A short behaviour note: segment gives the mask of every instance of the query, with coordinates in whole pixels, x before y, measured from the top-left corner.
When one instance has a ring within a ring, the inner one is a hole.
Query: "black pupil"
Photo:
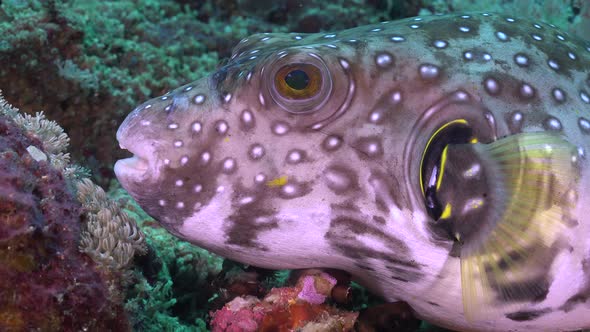
[[[305,89],[308,85],[310,80],[309,77],[305,71],[296,69],[298,70],[293,70],[288,73],[285,77],[285,81],[288,86],[293,89],[297,90],[301,90]]]

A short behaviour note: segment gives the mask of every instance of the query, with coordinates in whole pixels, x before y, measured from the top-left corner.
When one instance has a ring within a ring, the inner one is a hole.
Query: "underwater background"
[[[254,310],[230,311],[226,305],[236,297],[268,307],[264,296],[289,301],[305,277],[250,267],[224,259],[174,237],[140,209],[118,184],[113,172],[113,163],[127,154],[119,149],[114,133],[127,114],[139,103],[209,74],[229,57],[232,47],[250,34],[261,32],[325,32],[413,16],[476,11],[502,12],[547,22],[589,41],[590,37],[590,1],[562,0],[531,1],[417,0],[413,1],[379,0],[128,0],[115,1],[93,0],[1,0],[0,5],[0,219],[0,331],[284,331],[312,319],[316,324],[306,324],[304,331],[338,330],[336,326],[351,328],[357,320],[373,322],[380,320],[368,308],[382,304],[356,284],[339,290],[319,272],[311,276],[328,284],[329,305],[274,310],[265,316]],[[399,318],[389,325],[392,331],[437,330],[437,328],[411,318]],[[364,326],[365,331],[383,331],[383,327]]]

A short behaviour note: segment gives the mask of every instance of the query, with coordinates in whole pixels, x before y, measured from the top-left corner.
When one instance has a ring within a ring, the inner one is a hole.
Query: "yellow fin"
[[[462,295],[465,315],[468,320],[477,320],[499,308],[504,308],[542,300],[547,293],[551,281],[550,268],[560,250],[564,249],[563,232],[567,226],[565,221],[573,212],[577,203],[568,196],[572,188],[576,188],[580,175],[580,169],[576,161],[576,147],[560,136],[550,133],[526,133],[508,137],[489,144],[475,144],[473,151],[484,164],[489,196],[483,202],[489,206],[486,220],[476,221],[478,230],[465,236],[458,231],[461,267]]]

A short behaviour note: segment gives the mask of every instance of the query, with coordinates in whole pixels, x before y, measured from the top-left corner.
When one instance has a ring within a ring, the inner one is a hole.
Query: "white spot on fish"
[[[234,159],[232,158],[227,158],[223,161],[223,165],[222,169],[223,173],[229,174],[233,173],[236,169],[236,163]]]
[[[522,97],[526,98],[530,98],[533,97],[535,92],[534,91],[533,87],[526,83],[523,83],[520,88],[519,90]]]
[[[503,41],[508,41],[508,37],[505,33],[501,31],[497,31],[495,35],[496,35],[496,36],[499,40],[505,42]]]
[[[392,65],[393,61],[393,57],[390,54],[386,53],[380,53],[376,55],[375,62],[377,65],[378,66],[382,68],[386,68]]]
[[[206,97],[202,94],[197,94],[194,98],[194,103],[198,105],[200,105],[204,103]]]
[[[577,57],[574,53],[570,52],[568,52],[568,57],[572,60],[576,60],[577,58]]]
[[[209,163],[211,159],[211,153],[207,151],[204,151],[201,155],[201,163],[205,165]]]
[[[180,164],[183,165],[183,166],[187,164],[189,159],[188,156],[182,156],[180,160]]]
[[[255,200],[254,199],[252,196],[247,196],[245,197],[244,197],[239,200],[239,204],[243,206],[251,203]]]
[[[496,95],[499,94],[500,90],[500,85],[498,81],[493,78],[488,78],[484,80],[484,87],[487,92],[492,95]]]
[[[328,187],[336,193],[340,193],[344,192],[352,187],[353,180],[345,170],[333,167],[329,167],[324,173],[324,178]]]
[[[254,178],[254,182],[258,184],[260,184],[265,183],[266,179],[266,175],[262,173],[258,173]]]
[[[548,63],[549,67],[555,70],[558,70],[559,68],[559,64],[554,60],[550,59],[549,61],[548,59]]]
[[[200,122],[196,121],[191,126],[191,128],[194,133],[200,133],[202,129],[202,124]]]
[[[529,65],[529,60],[527,56],[521,53],[517,53],[514,58],[515,63],[520,66],[523,67],[525,67]]]
[[[290,129],[289,125],[288,124],[284,122],[279,121],[272,125],[272,132],[277,135],[280,136],[282,136],[288,133]]]
[[[257,160],[263,157],[265,153],[265,150],[263,146],[257,143],[256,143],[251,146],[249,151],[249,155],[252,159]]]
[[[394,91],[391,95],[391,101],[393,105],[397,104],[402,101],[402,96],[400,91]]]
[[[348,61],[344,59],[340,58],[342,59],[339,59],[339,62],[343,69],[348,70],[350,67],[350,65]]]
[[[241,114],[241,121],[245,128],[251,128],[254,124],[254,118],[252,112],[246,109],[247,110],[243,110]]]
[[[436,48],[443,49],[447,47],[448,46],[448,42],[443,40],[437,40],[433,42],[434,47]]]
[[[480,164],[474,164],[462,174],[466,178],[472,178],[480,174],[481,168]]]
[[[322,145],[327,151],[333,151],[339,148],[340,147],[342,143],[342,139],[340,137],[333,135],[329,135],[324,141]]]
[[[229,127],[226,121],[222,120],[218,120],[215,124],[215,128],[216,132],[220,135],[225,135],[227,132],[229,128]]]
[[[440,72],[439,68],[435,65],[431,64],[421,64],[419,68],[419,73],[422,78],[426,80],[430,80],[435,79],[439,76]]]
[[[552,91],[552,95],[556,102],[561,103],[565,101],[566,96],[564,91],[558,88],[554,88]]]
[[[581,100],[585,103],[590,104],[590,96],[584,91],[580,91],[580,96]]]
[[[265,98],[262,92],[260,92],[258,96],[259,101],[262,106],[265,106],[266,105]]]
[[[290,151],[287,156],[287,162],[291,164],[296,164],[302,162],[304,158],[304,152],[300,150],[296,149]]]
[[[226,93],[223,97],[224,102],[227,103],[231,101],[232,95],[231,93]]]
[[[372,123],[376,124],[379,123],[382,118],[382,110],[377,110],[372,112],[371,112],[369,116],[369,122]]]
[[[545,121],[544,126],[546,130],[556,131],[560,131],[562,128],[562,126],[560,122],[557,118],[553,117],[550,117]]]

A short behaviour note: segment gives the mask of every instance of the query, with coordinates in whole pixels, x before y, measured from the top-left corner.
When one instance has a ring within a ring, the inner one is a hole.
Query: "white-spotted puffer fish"
[[[135,108],[116,133],[121,146],[136,155],[116,163],[115,171],[124,188],[172,234],[233,260],[273,269],[332,268],[347,271],[365,286],[390,301],[405,301],[425,320],[451,329],[479,331],[575,330],[590,327],[590,58],[590,45],[543,23],[492,14],[415,18],[356,28],[335,33],[307,34],[257,34],[239,42],[229,62],[209,77],[184,86]]]

